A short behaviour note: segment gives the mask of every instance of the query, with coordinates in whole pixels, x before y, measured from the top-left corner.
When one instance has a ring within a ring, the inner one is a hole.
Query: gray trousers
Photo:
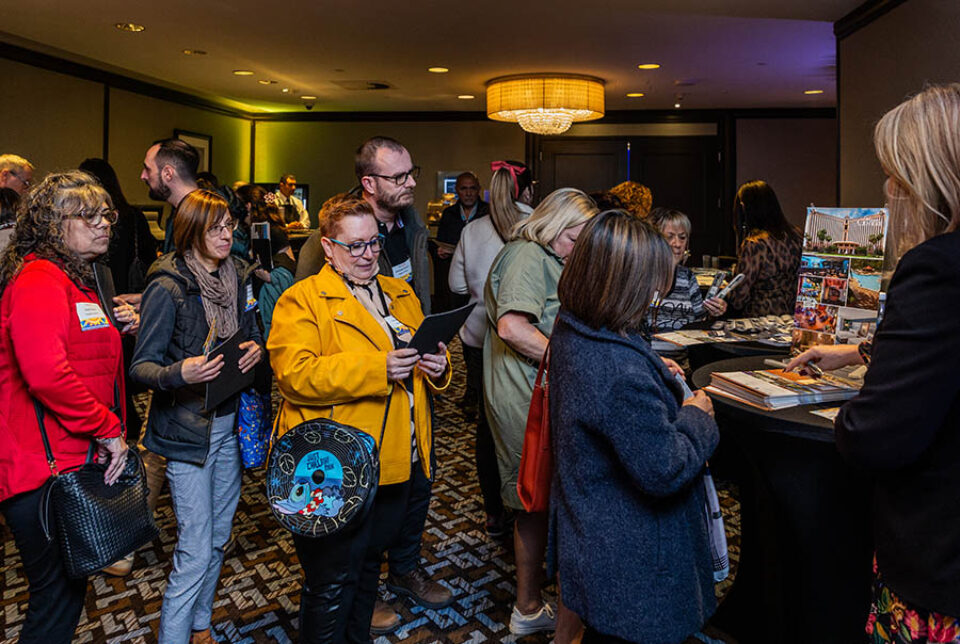
[[[238,440],[234,430],[235,414],[213,419],[208,455],[204,466],[173,460],[167,460],[167,476],[178,527],[178,538],[173,557],[173,565],[163,598],[159,632],[160,644],[185,644],[190,641],[191,631],[205,630],[210,627],[214,599],[224,555],[223,549],[229,540],[233,519],[240,496],[242,468]]]

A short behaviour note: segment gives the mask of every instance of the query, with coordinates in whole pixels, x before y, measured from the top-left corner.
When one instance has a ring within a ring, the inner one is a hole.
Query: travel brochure
[[[803,249],[798,280],[796,305],[794,312],[793,351],[799,352],[815,344],[859,344],[875,332],[881,301],[881,279],[888,219],[886,208],[824,208],[811,206],[807,210]]]
[[[854,397],[859,389],[859,383],[828,372],[817,378],[779,369],[752,371],[720,372],[711,373],[711,384],[705,388],[708,392],[768,411],[777,410],[804,404],[845,400]]]

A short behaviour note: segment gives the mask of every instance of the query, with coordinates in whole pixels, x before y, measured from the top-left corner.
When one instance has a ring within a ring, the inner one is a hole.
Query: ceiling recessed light
[[[631,98],[644,97],[645,95],[644,93],[640,92],[630,92],[632,93],[627,93],[626,96]]]
[[[300,98],[304,100],[316,100],[318,96],[308,95],[301,95]]]
[[[182,49],[182,53],[186,55],[201,56],[208,54],[206,51],[197,49]]]
[[[436,66],[428,68],[428,71],[432,73],[445,73],[449,72],[449,68],[439,66]]]
[[[642,70],[652,70],[660,68],[660,64],[654,63],[645,63],[640,65],[639,63],[638,68]]]
[[[674,108],[679,109],[681,107],[681,103],[680,102],[676,102],[674,105]]]
[[[120,30],[130,32],[137,33],[141,32],[145,30],[144,26],[136,23],[128,22],[122,22],[117,24],[116,22],[115,27]]]
[[[463,100],[468,100],[473,99],[476,97],[474,95],[464,94],[460,95],[458,95],[457,98]]]
[[[238,69],[237,70],[233,70],[232,74],[239,76],[250,76],[254,75],[254,72],[250,70]]]
[[[275,80],[260,79],[262,80],[258,80],[258,83],[264,85],[269,85],[276,84],[279,82]]]
[[[812,95],[823,94],[825,90],[816,89],[814,90],[805,90],[804,93],[806,95]]]
[[[285,87],[286,88],[282,88],[282,93],[289,93],[290,91],[290,89]]]

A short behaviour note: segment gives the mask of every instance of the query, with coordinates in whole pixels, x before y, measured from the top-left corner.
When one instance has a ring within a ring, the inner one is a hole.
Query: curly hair
[[[0,258],[0,295],[14,278],[22,266],[25,256],[32,253],[39,257],[56,263],[72,280],[89,285],[93,284],[92,266],[67,247],[64,237],[64,221],[86,209],[97,209],[104,203],[113,209],[113,203],[108,193],[92,175],[80,170],[49,174],[28,193],[20,203],[14,235]]]
[[[266,222],[283,227],[286,223],[277,204],[268,197],[273,194],[261,186],[254,184],[248,184],[238,188],[235,193],[238,198],[245,206],[249,205],[249,211],[251,215],[251,222],[256,223]]]
[[[637,216],[642,218],[647,216],[650,211],[652,204],[652,191],[646,186],[634,181],[625,181],[610,189],[609,192],[619,198],[628,210]]]

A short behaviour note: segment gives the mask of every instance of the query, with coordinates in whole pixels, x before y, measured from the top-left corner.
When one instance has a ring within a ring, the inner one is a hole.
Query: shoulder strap
[[[44,411],[40,402],[34,398],[33,401],[39,428],[40,430],[48,465],[52,476],[59,476],[56,463],[45,428],[44,417]]]

